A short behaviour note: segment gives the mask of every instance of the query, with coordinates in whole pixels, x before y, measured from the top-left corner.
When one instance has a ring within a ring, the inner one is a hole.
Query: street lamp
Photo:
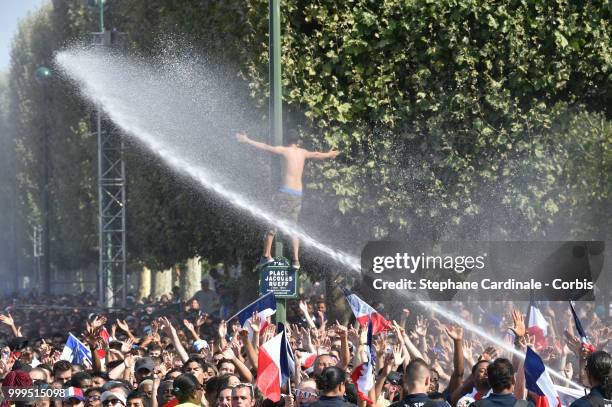
[[[39,247],[38,258],[43,257],[42,271],[40,276],[42,281],[39,281],[42,293],[50,292],[50,235],[49,227],[50,223],[49,216],[50,209],[49,194],[49,153],[48,110],[50,105],[49,100],[49,93],[46,86],[49,80],[52,76],[52,71],[45,66],[41,66],[35,70],[35,79],[43,87],[44,107],[42,154],[43,156],[43,184],[41,200],[43,213],[43,226],[38,231],[42,247]]]
[[[42,67],[37,68],[35,72],[35,79],[41,84],[45,84],[48,79],[52,76],[51,70],[44,66],[40,66]]]
[[[276,145],[283,145],[282,112],[282,94],[281,53],[280,0],[269,0],[269,77],[270,97],[269,104],[270,138],[271,144]],[[278,322],[286,323],[286,300],[277,302],[277,309],[276,318]],[[280,158],[275,156],[272,159],[273,182],[280,180],[281,172]],[[281,240],[276,238],[273,255],[276,259],[283,256],[283,246]]]
[[[106,1],[107,0],[87,0],[87,4],[89,7],[98,9],[99,13],[100,31],[100,32],[104,32],[104,8]]]

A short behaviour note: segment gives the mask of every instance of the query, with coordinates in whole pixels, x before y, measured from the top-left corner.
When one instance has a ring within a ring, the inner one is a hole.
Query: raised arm
[[[445,332],[453,342],[454,347],[453,368],[448,387],[449,391],[451,395],[456,389],[460,387],[463,381],[464,371],[463,338],[463,328],[459,326],[445,327]]]
[[[282,147],[278,146],[272,146],[265,143],[259,142],[251,139],[244,133],[236,133],[236,138],[238,142],[248,144],[253,146],[259,149],[277,154],[282,154]]]
[[[316,160],[332,159],[338,156],[339,152],[336,150],[331,150],[327,152],[315,152],[307,151],[306,154],[306,158],[309,159],[318,159]]]

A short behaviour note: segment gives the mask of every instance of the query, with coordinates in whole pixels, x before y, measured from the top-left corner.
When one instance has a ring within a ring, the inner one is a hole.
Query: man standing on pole
[[[237,133],[236,137],[239,142],[249,144],[259,149],[282,156],[282,184],[277,193],[275,199],[277,211],[276,216],[283,220],[296,224],[301,210],[302,196],[302,176],[306,159],[316,159],[321,160],[334,158],[340,153],[334,149],[327,152],[314,152],[306,150],[297,146],[297,134],[296,130],[290,130],[284,139],[285,146],[273,146],[260,142],[252,140],[244,133]],[[267,232],[264,241],[264,248],[263,255],[256,267],[261,268],[274,262],[271,252],[274,237],[277,232],[276,226],[272,226]],[[294,234],[291,238],[292,252],[292,268],[298,270],[300,266],[299,259],[299,239]]]

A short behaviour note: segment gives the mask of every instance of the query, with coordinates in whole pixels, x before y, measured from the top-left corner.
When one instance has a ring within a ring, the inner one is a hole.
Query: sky
[[[38,9],[41,5],[46,3],[51,0],[0,0],[0,72],[7,72],[9,68],[11,46],[19,21],[26,17],[28,12]]]

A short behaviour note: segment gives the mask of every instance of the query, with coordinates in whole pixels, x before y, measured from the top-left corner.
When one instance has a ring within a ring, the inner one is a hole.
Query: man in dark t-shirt
[[[418,358],[411,361],[406,368],[403,377],[403,388],[405,396],[403,399],[398,402],[391,404],[390,407],[423,407],[429,400],[427,393],[430,385],[430,368],[424,360]]]
[[[487,367],[487,373],[488,381],[492,391],[490,395],[475,402],[472,407],[536,407],[531,401],[519,400],[514,396],[514,387],[515,383],[513,366],[510,360],[503,358],[498,358]]]

